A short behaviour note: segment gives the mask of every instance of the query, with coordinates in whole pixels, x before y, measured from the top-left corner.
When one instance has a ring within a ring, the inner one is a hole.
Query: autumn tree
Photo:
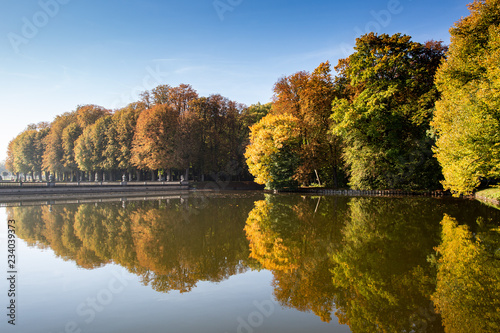
[[[145,104],[138,102],[136,103],[132,103],[114,113],[107,133],[108,143],[106,150],[107,164],[115,166],[118,170],[123,170],[129,173],[129,178],[131,181],[132,177],[131,173],[135,166],[131,163],[132,155],[133,140],[135,132],[137,121],[141,112],[145,109]]]
[[[39,176],[41,179],[42,167],[42,158],[45,148],[45,138],[49,132],[48,123],[30,124],[28,127],[9,143],[8,149],[7,166],[9,170],[17,174],[22,173],[31,175],[31,179],[35,180],[35,176]]]
[[[347,199],[339,200],[332,200],[312,197],[282,196],[266,195],[266,200],[256,201],[254,209],[248,214],[245,231],[250,243],[250,256],[258,261],[262,267],[271,271],[273,275],[273,281],[274,295],[281,305],[306,312],[311,311],[326,322],[330,322],[332,318],[336,288],[332,283],[331,263],[328,252],[337,247],[340,242],[340,228],[344,222],[347,205]],[[335,216],[325,213],[329,211],[335,211]]]
[[[155,170],[166,169],[175,167],[175,148],[174,144],[176,136],[178,133],[178,120],[179,116],[173,108],[165,104],[154,105],[151,109],[142,110],[138,118],[132,146],[132,156],[131,160],[132,164],[138,168],[152,171],[154,179]]]
[[[45,142],[46,148],[43,155],[43,169],[56,174],[59,179],[65,178],[70,180],[74,178],[77,171],[78,164],[75,158],[75,145],[76,141],[87,127],[91,126],[100,118],[110,114],[110,111],[102,107],[94,105],[83,105],[77,107],[75,111],[65,113],[56,117],[54,121],[50,124],[50,129]]]
[[[170,104],[178,113],[180,115],[184,114],[190,107],[190,103],[198,97],[198,93],[193,89],[191,85],[184,84],[180,84],[180,85],[176,87],[170,88],[169,95],[168,104]]]
[[[46,138],[45,144],[47,145],[43,155],[43,169],[49,172],[57,174],[60,179],[62,172],[66,171],[64,159],[65,151],[63,147],[63,132],[67,126],[77,122],[76,116],[75,112],[68,112],[56,117],[50,125],[50,130]],[[66,151],[67,154],[72,152]]]
[[[329,131],[331,123],[330,119],[332,102],[335,96],[335,91],[329,62],[320,64],[312,73],[302,71],[281,79],[275,84],[272,114],[289,114],[295,117],[298,121],[297,125],[299,130],[301,141],[298,151],[302,161],[297,167],[294,176],[297,181],[307,184],[313,180],[320,184],[325,182],[333,186],[340,186],[343,182],[342,176],[343,164],[341,159],[342,143],[338,135]]]
[[[437,131],[438,137],[435,150],[436,155],[443,169],[444,179],[443,186],[457,194],[470,193],[480,184],[480,180],[486,178],[500,178],[500,172],[500,65],[500,0],[476,0],[469,5],[470,15],[458,21],[450,31],[451,37],[451,45],[446,60],[439,69],[436,79],[437,86],[442,95],[441,100],[437,102],[433,125]]]
[[[208,97],[201,97],[196,99],[191,102],[189,111],[182,120],[186,121],[184,129],[188,131],[184,133],[185,137],[184,142],[190,142],[190,146],[179,150],[188,154],[187,158],[193,166],[196,172],[203,179],[206,174],[216,179],[218,173],[226,171],[241,168],[242,158],[243,152],[241,132],[243,128],[240,117],[243,106],[220,95],[216,94]]]
[[[299,149],[300,145],[299,120],[295,117],[289,114],[282,114],[278,115],[270,114],[263,118],[257,123],[251,127],[250,138],[250,143],[245,153],[246,160],[250,172],[255,178],[255,182],[261,184],[265,184],[267,188],[273,189],[296,188],[298,183],[295,177],[295,173],[300,163],[300,154]]]
[[[250,143],[250,127],[257,123],[264,117],[270,113],[272,108],[272,103],[263,104],[257,103],[244,108],[239,116],[239,121],[241,124],[240,138],[238,139],[241,143],[241,159],[242,170],[241,174],[244,179],[249,179],[249,180],[254,178],[251,174],[248,169],[248,165],[245,158],[244,153],[247,147]]]
[[[409,189],[425,189],[436,188],[441,175],[440,169],[431,149],[434,141],[430,133],[430,123],[438,93],[433,81],[435,72],[443,56],[446,49],[440,42],[430,42],[423,44],[411,41],[409,36],[398,34],[392,36],[371,33],[356,39],[355,53],[346,59],[340,60],[336,68],[339,73],[336,86],[340,96],[333,101],[332,131],[342,137],[346,144],[344,156],[350,172],[350,186],[360,189],[382,189],[386,188]]]
[[[65,169],[69,170],[73,174],[71,178],[73,179],[75,175],[75,172],[78,173],[78,164],[75,158],[75,145],[78,139],[82,133],[82,130],[78,123],[71,123],[62,131],[62,135],[61,139],[63,152],[62,163]]]
[[[193,89],[191,85],[185,84],[181,84],[175,88],[167,84],[156,86],[151,90],[143,92],[141,95],[141,103],[145,105],[146,108],[150,108],[154,106],[163,104],[168,105],[178,112],[179,115],[185,112],[189,107],[190,102],[198,97],[197,91]]]
[[[107,134],[111,121],[111,116],[105,116],[100,118],[93,124],[85,128],[82,134],[75,143],[75,158],[80,170],[90,173],[96,171],[99,173],[98,180],[102,180],[102,171],[108,171],[113,168],[106,164],[110,160],[106,153],[106,149],[108,145],[108,138]]]
[[[97,122],[100,118],[105,116],[110,115],[111,112],[103,107],[91,104],[87,105],[79,106],[76,109],[76,113],[78,125],[83,129]]]

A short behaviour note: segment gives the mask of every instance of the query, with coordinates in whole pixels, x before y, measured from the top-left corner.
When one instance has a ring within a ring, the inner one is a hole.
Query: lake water
[[[1,332],[218,332],[308,332],[445,332],[500,332],[500,211],[475,201],[446,198],[401,198],[321,196],[228,192],[216,194],[196,193],[152,199],[78,203],[25,203],[20,207],[0,207],[0,246],[2,274],[0,304]],[[16,249],[15,297],[8,297],[9,283],[7,222],[15,219]],[[10,300],[15,300],[15,327],[7,323]]]

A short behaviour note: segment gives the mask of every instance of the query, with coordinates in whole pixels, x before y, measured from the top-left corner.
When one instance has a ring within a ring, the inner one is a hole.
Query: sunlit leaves
[[[247,148],[245,155],[250,172],[256,177],[255,181],[260,184],[265,184],[270,188],[280,188],[292,186],[296,186],[293,178],[295,170],[298,165],[298,153],[297,148],[300,138],[299,134],[298,119],[292,115],[284,114],[277,115],[269,114],[263,118],[256,124],[251,127],[250,140],[250,144]]]
[[[329,61],[321,64],[311,73],[303,71],[281,78],[274,86],[274,100],[271,114],[286,114],[294,116],[297,120],[297,126],[300,136],[300,145],[296,147],[296,153],[300,158],[300,162],[294,171],[294,176],[300,183],[307,184],[313,181],[327,184],[336,187],[342,184],[342,173],[343,165],[341,159],[342,142],[337,136],[329,132],[331,109],[331,104],[335,96],[335,92]],[[287,159],[287,155],[281,159]]]
[[[435,188],[441,172],[432,154],[431,147],[434,141],[428,135],[434,104],[438,97],[433,81],[435,72],[446,48],[436,41],[422,44],[411,41],[410,37],[397,34],[390,36],[371,33],[357,39],[356,52],[347,59],[341,60],[337,68],[339,75],[335,83],[340,97],[333,100],[332,133],[340,135],[345,142],[344,158],[350,170],[350,185],[355,188],[370,189],[392,188],[411,189]]]
[[[467,226],[459,225],[455,219],[446,215],[441,223],[443,227],[442,238],[442,243],[437,249],[439,256],[438,264],[437,289],[433,296],[434,301],[438,310],[442,315],[446,332],[460,333],[473,332],[483,333],[490,332],[498,332],[500,328],[500,254],[498,250],[500,246],[500,228],[479,224],[480,232],[472,233]]]
[[[144,169],[155,170],[173,167],[174,159],[174,151],[173,143],[177,134],[178,124],[178,115],[173,108],[167,105],[160,104],[154,106],[150,109],[142,111],[137,121],[136,130],[133,143],[132,154],[132,163],[139,168]]]
[[[446,62],[440,67],[436,81],[438,87],[442,94],[442,99],[438,102],[433,124],[438,133],[435,151],[437,158],[442,166],[445,179],[443,183],[444,187],[458,194],[471,192],[478,186],[482,178],[499,178],[500,172],[500,86],[500,2],[496,0],[477,0],[469,6],[471,14],[458,22],[450,31],[452,39]]]

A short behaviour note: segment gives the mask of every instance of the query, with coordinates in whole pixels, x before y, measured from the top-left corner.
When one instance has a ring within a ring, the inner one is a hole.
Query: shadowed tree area
[[[337,310],[336,314],[341,322],[349,325],[354,332],[442,332],[439,318],[434,312],[430,297],[435,287],[435,273],[426,258],[433,253],[433,247],[439,243],[439,234],[440,230],[438,222],[442,216],[442,207],[435,204],[429,204],[429,200],[407,199],[354,198],[349,205],[349,217],[343,230],[342,245],[338,251],[332,253],[333,264],[331,269],[333,284],[339,288],[335,299]]]

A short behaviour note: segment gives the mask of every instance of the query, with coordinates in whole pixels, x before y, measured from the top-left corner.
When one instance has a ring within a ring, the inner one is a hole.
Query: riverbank
[[[451,196],[450,192],[440,191],[420,191],[418,192],[414,191],[392,190],[363,190],[341,189],[310,188],[301,188],[290,192],[301,193],[309,193],[325,195],[353,196],[388,196],[386,197],[395,196],[425,196],[436,197]],[[282,192],[288,192],[286,191],[274,191],[275,193]]]
[[[148,195],[160,193],[185,191],[189,190],[189,182],[96,182],[52,183],[40,183],[0,183],[0,201],[3,202],[7,201],[26,200],[33,198],[47,197],[53,198],[78,197],[83,198],[103,196],[111,196]]]
[[[500,208],[500,188],[487,188],[489,189],[482,190],[475,193],[475,198],[478,200],[494,206],[497,208]]]

